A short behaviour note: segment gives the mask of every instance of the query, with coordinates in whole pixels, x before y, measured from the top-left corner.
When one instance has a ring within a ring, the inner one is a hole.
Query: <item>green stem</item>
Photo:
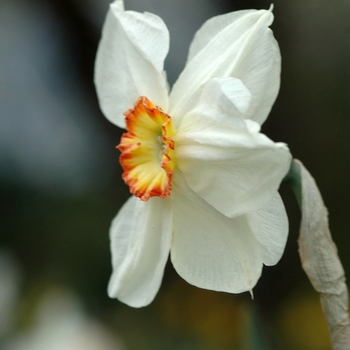
[[[289,185],[292,189],[296,197],[300,209],[302,209],[302,192],[301,177],[301,173],[300,166],[293,160],[292,159],[291,165],[289,171],[283,180],[282,183]]]

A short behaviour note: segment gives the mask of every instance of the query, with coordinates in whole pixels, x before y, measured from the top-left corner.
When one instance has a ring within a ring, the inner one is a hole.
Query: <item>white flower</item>
[[[48,291],[43,295],[35,312],[34,322],[24,330],[13,333],[10,338],[6,340],[2,348],[8,350],[113,350],[121,350],[125,349],[121,343],[105,329],[104,325],[97,320],[90,317],[83,311],[81,303],[78,297],[70,291],[65,289],[53,289]]]
[[[206,22],[195,36],[190,48],[186,66],[169,94],[163,64],[169,45],[169,34],[163,21],[154,14],[125,11],[122,0],[118,0],[110,5],[97,55],[95,70],[95,81],[101,110],[111,122],[122,128],[128,128],[118,147],[122,153],[120,159],[124,172],[123,177],[134,195],[126,203],[113,221],[110,232],[113,270],[108,289],[109,295],[135,307],[145,306],[153,300],[160,286],[165,265],[170,251],[173,265],[180,276],[193,285],[211,290],[239,293],[253,288],[261,274],[262,265],[275,265],[283,254],[288,230],[288,222],[283,204],[277,190],[290,165],[291,156],[285,144],[275,143],[259,132],[277,96],[280,79],[280,52],[269,26],[274,19],[271,10],[251,10],[235,12],[213,18]]]

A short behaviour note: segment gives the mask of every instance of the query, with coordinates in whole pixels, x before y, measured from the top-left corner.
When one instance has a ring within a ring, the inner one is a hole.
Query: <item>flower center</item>
[[[126,126],[127,132],[122,135],[120,144],[116,147],[121,151],[120,159],[120,163],[124,171],[122,177],[125,182],[130,188],[130,192],[144,201],[148,200],[151,196],[158,196],[162,198],[170,195],[171,189],[171,182],[174,165],[173,157],[174,143],[173,137],[175,133],[172,125],[172,121],[170,116],[166,114],[158,107],[145,97],[141,96],[136,102],[133,109],[129,109],[125,114]]]

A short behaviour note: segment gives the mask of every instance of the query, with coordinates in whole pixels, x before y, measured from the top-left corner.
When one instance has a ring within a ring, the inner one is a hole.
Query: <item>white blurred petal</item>
[[[246,214],[251,230],[254,232],[255,236],[261,245],[263,263],[268,266],[275,265],[280,259],[284,251],[288,235],[288,218],[282,199],[277,191],[270,200],[259,210],[255,212],[250,212]]]
[[[231,219],[218,212],[206,202],[195,194],[185,183],[179,175],[174,182],[174,235],[171,250],[171,260],[178,274],[188,282],[198,287],[218,291],[223,291],[233,293],[239,293],[251,290],[255,285],[262,272],[262,259],[260,243],[256,239],[249,225],[245,215]]]
[[[108,293],[110,297],[116,298],[129,305],[135,307],[140,307],[148,305],[154,298],[160,286],[163,275],[165,265],[169,255],[172,230],[172,219],[171,200],[154,197],[150,198],[147,202],[143,202],[138,198],[134,197],[130,197],[113,221],[110,232],[113,271],[108,288]]]
[[[3,349],[10,350],[56,350],[60,349],[69,350],[121,350],[125,349],[115,336],[111,335],[100,322],[91,318],[84,312],[81,302],[77,296],[68,290],[55,290],[53,289],[43,295],[35,314],[35,322],[21,332],[14,333],[11,338],[5,341]]]
[[[206,22],[196,35],[190,50],[190,55],[186,67],[175,84],[170,96],[170,115],[183,116],[186,112],[190,111],[198,104],[203,88],[207,82],[216,77],[233,77],[241,80],[253,96],[249,109],[245,112],[245,117],[256,121],[261,124],[267,117],[278,93],[280,81],[280,54],[277,42],[274,38],[272,32],[268,27],[273,22],[273,15],[271,11],[262,10],[256,11],[252,10],[232,13],[215,17]]]
[[[139,96],[146,96],[155,104],[164,109],[168,109],[168,99],[167,84],[163,70],[163,64],[169,48],[169,33],[162,19],[151,13],[140,13],[132,11],[124,11],[123,1],[118,0],[111,4],[103,29],[102,35],[97,54],[95,65],[95,83],[101,109],[106,117],[113,123],[122,128],[125,126],[123,113],[132,107]]]
[[[243,127],[228,115],[218,112],[220,116],[216,117],[216,111],[200,105],[195,111],[186,115],[181,124],[176,141],[176,156],[178,166],[191,189],[222,213],[229,217],[239,216],[250,211],[256,211],[269,200],[277,190],[281,181],[288,171],[291,160],[291,156],[285,144],[281,143],[275,143],[259,132],[259,125],[252,121],[246,121]]]

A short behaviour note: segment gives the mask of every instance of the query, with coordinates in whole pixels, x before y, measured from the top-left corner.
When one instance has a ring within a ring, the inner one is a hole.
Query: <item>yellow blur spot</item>
[[[299,350],[331,350],[330,339],[327,326],[321,307],[318,295],[313,296],[303,296],[287,301],[281,315],[281,321],[280,323],[281,331],[285,344],[288,344],[288,349]]]

